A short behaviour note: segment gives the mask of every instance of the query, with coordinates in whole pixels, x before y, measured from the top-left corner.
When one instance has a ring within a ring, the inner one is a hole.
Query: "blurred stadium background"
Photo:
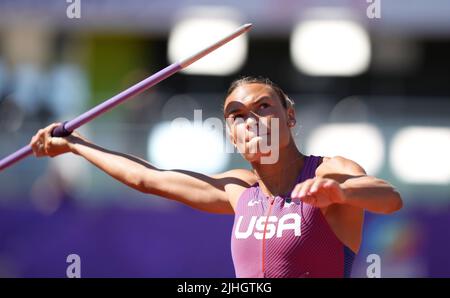
[[[251,22],[255,25],[250,33],[194,65],[185,73],[176,75],[79,130],[96,143],[107,148],[140,156],[163,168],[193,169],[208,174],[248,165],[238,154],[223,152],[225,134],[204,125],[182,128],[182,136],[174,135],[168,124],[178,116],[194,120],[194,110],[201,110],[203,120],[212,117],[222,118],[222,103],[228,84],[239,75],[261,75],[269,77],[283,87],[296,104],[298,123],[294,130],[298,146],[307,154],[343,155],[361,163],[369,173],[388,180],[402,192],[405,208],[393,216],[367,214],[362,248],[355,262],[352,276],[365,278],[368,254],[380,254],[382,277],[450,277],[450,271],[450,95],[450,1],[380,0],[381,16],[366,14],[371,3],[364,0],[206,1],[80,0],[81,18],[68,19],[66,12],[70,4],[63,0],[0,0],[0,158],[26,144],[37,130],[52,122],[70,119],[187,54],[210,38],[214,39],[244,23]],[[65,277],[68,254],[80,254],[82,277],[234,277],[230,249],[232,217],[199,212],[179,204],[128,189],[78,157],[69,155],[51,159],[27,159],[0,174],[0,277]]]

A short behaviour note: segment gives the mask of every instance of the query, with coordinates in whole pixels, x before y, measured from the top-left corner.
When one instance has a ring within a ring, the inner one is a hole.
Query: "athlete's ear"
[[[296,123],[295,110],[293,107],[288,107],[287,110],[287,123],[288,127],[292,127],[295,126]]]

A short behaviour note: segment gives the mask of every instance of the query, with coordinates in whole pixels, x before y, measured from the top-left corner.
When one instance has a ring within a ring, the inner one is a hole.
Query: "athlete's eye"
[[[259,109],[264,109],[270,106],[266,103],[262,103],[259,107]]]

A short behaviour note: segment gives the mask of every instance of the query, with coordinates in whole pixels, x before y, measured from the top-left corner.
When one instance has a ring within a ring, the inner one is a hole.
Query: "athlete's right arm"
[[[155,167],[143,160],[133,156],[107,150],[88,141],[76,132],[65,138],[57,138],[51,137],[50,132],[60,123],[55,123],[39,131],[32,139],[30,143],[36,156],[49,156],[53,157],[66,152],[71,152],[84,158],[103,171],[117,180],[141,192],[156,195],[181,202],[197,209],[209,212],[232,214],[237,192],[249,186],[252,182],[252,175],[247,170],[233,170],[213,176],[209,176],[194,172],[179,170],[162,170]],[[44,146],[39,146],[40,142]]]

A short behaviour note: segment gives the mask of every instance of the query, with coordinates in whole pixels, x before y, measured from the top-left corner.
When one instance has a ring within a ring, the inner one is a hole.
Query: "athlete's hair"
[[[253,76],[245,76],[237,79],[232,82],[229,87],[225,98],[227,98],[237,87],[248,84],[263,84],[268,86],[272,88],[272,90],[276,93],[282,104],[284,108],[293,107],[294,103],[279,86],[272,81],[268,78],[260,76],[255,77]]]

